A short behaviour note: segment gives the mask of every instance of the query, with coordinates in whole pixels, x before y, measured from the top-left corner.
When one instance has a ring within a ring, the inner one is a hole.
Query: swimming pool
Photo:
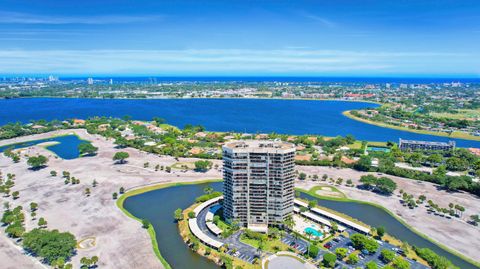
[[[323,235],[322,233],[312,227],[308,227],[304,229],[304,230],[306,234],[310,234],[317,237],[322,237]]]

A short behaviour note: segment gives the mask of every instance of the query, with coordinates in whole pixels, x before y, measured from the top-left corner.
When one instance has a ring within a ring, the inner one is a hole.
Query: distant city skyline
[[[432,77],[480,77],[480,3],[475,1],[432,0],[422,1],[258,1],[84,1],[77,3],[50,0],[28,3],[10,0],[0,0],[0,75],[10,75],[99,76],[261,76]]]

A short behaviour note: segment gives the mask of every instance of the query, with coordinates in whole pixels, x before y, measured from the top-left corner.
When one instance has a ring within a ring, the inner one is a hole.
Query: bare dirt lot
[[[16,199],[1,197],[1,202],[9,201],[12,206],[22,205],[24,209],[28,209],[30,202],[37,202],[39,206],[36,220],[32,220],[27,213],[26,224],[27,230],[35,228],[39,217],[44,217],[48,222],[48,228],[72,232],[78,241],[91,237],[95,238],[95,246],[77,249],[78,253],[73,259],[74,266],[78,269],[80,257],[97,255],[100,259],[99,268],[162,268],[161,264],[154,254],[149,236],[140,223],[124,215],[117,207],[112,197],[112,192],[117,192],[121,186],[127,189],[135,186],[165,182],[181,182],[220,178],[220,172],[213,169],[205,173],[189,170],[185,172],[173,169],[171,173],[156,171],[152,168],[143,168],[144,163],[148,161],[153,168],[156,164],[167,166],[177,162],[173,157],[161,157],[129,148],[120,150],[115,148],[112,142],[98,136],[91,135],[82,130],[74,130],[80,137],[91,141],[99,150],[97,156],[79,158],[72,160],[64,160],[57,157],[51,152],[39,146],[22,149],[22,160],[17,164],[0,153],[0,169],[4,175],[11,173],[16,175],[15,185],[11,191],[20,191],[20,198]],[[21,249],[17,249],[2,233],[0,243],[0,257],[2,261],[2,268],[40,268],[41,266],[32,259],[23,255]],[[39,153],[49,157],[48,167],[37,171],[29,170],[24,155],[33,155]],[[114,164],[112,157],[116,151],[126,151],[131,155],[126,164]],[[68,171],[76,178],[80,179],[80,185],[65,185],[61,175],[61,171]],[[49,137],[50,133],[6,141],[1,141],[0,145]],[[52,134],[58,135],[72,132],[72,130],[55,132]],[[91,194],[88,198],[84,193],[86,187],[91,189]],[[57,171],[59,175],[55,177],[50,176],[51,169]],[[98,187],[91,187],[94,179],[98,182]],[[193,161],[186,159],[180,159],[180,161]]]

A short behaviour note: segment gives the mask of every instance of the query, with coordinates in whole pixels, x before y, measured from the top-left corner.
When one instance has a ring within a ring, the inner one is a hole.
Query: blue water
[[[73,159],[78,158],[79,154],[78,147],[79,144],[86,142],[86,141],[80,139],[74,135],[67,135],[65,136],[61,136],[44,139],[39,140],[35,140],[4,146],[0,147],[0,152],[2,152],[8,148],[16,149],[29,147],[35,145],[46,142],[58,142],[58,144],[53,145],[45,147],[49,150],[53,152],[58,156],[63,159]]]
[[[306,229],[304,230],[306,234],[310,234],[317,237],[321,237],[323,234],[315,229],[311,227],[306,227],[308,228],[304,228]]]
[[[360,102],[333,101],[291,100],[257,99],[159,99],[151,100],[137,99],[81,99],[49,98],[35,98],[31,99],[20,99],[0,100],[0,125],[9,122],[27,122],[33,119],[48,119],[86,118],[92,116],[106,116],[121,117],[128,115],[135,119],[150,120],[154,117],[161,117],[166,119],[168,123],[181,127],[187,124],[204,125],[207,130],[218,131],[231,131],[255,133],[260,132],[274,132],[284,134],[314,134],[332,136],[352,134],[359,140],[380,141],[396,141],[400,138],[417,140],[448,141],[448,138],[414,133],[379,127],[352,120],[340,114],[345,110],[358,109],[378,106],[375,104]],[[453,139],[461,147],[480,147],[480,141]]]

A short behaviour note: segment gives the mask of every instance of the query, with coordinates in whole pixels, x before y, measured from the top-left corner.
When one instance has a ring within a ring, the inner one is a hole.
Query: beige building
[[[294,164],[295,148],[294,144],[278,141],[240,141],[227,143],[223,147],[223,154],[224,200],[223,204],[224,216],[227,221],[235,221],[240,225],[256,231],[266,231],[269,225],[281,224],[288,215],[292,214],[294,207]]]

